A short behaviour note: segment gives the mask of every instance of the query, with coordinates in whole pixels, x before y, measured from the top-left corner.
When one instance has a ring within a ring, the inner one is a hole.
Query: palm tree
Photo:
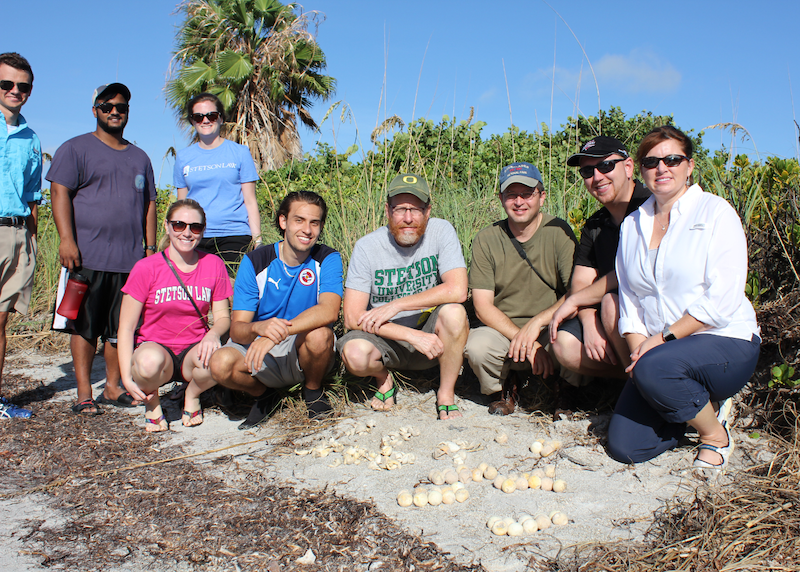
[[[326,67],[325,56],[308,30],[310,24],[317,24],[317,12],[294,14],[295,4],[285,5],[276,0],[185,0],[178,9],[187,16],[177,35],[172,68],[166,87],[167,100],[174,109],[180,121],[185,121],[185,106],[191,97],[205,91],[213,93],[221,99],[227,112],[226,137],[248,146],[257,165],[263,170],[277,169],[290,158],[299,158],[302,154],[297,120],[316,131],[317,126],[309,111],[314,99],[327,100],[335,91],[335,79],[321,73]]]

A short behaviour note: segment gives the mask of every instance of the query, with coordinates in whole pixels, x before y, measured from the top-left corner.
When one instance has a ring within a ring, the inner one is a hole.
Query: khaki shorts
[[[37,247],[36,240],[26,227],[10,226],[0,226],[0,311],[6,312],[15,311],[23,314],[27,313],[33,286]]]
[[[252,376],[269,388],[277,388],[290,387],[305,382],[304,373],[300,366],[296,346],[296,335],[290,335],[279,344],[275,345],[264,358],[261,369]],[[249,347],[229,340],[224,347],[230,347],[235,349],[245,356]]]
[[[347,341],[359,339],[367,340],[380,351],[383,364],[387,369],[404,370],[425,370],[439,365],[438,359],[430,360],[423,354],[419,352],[409,342],[391,340],[359,330],[352,330],[343,336],[336,344],[336,349],[340,354]],[[419,330],[426,333],[434,333],[439,311],[442,306],[438,306],[430,315],[427,320]]]

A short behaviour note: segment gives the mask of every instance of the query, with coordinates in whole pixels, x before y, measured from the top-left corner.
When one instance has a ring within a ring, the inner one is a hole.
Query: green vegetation
[[[444,116],[440,122],[418,119],[406,127],[399,118],[392,118],[372,134],[373,148],[357,158],[359,149],[354,146],[341,153],[327,144],[319,144],[314,154],[307,154],[302,161],[288,161],[280,169],[263,172],[257,191],[266,242],[280,238],[272,223],[279,200],[289,191],[304,189],[319,192],[329,204],[329,214],[322,240],[341,251],[346,264],[356,240],[385,223],[385,190],[389,181],[401,170],[422,173],[431,184],[433,195],[433,215],[451,221],[457,230],[467,262],[473,237],[481,229],[503,216],[496,194],[497,178],[501,167],[518,159],[535,163],[542,172],[547,192],[546,210],[569,221],[577,236],[586,218],[600,206],[586,191],[576,169],[566,167],[566,158],[578,148],[578,143],[601,131],[626,141],[633,152],[639,139],[654,126],[671,122],[671,118],[644,112],[629,118],[617,107],[593,117],[568,120],[559,130],[551,132],[543,126],[540,132],[526,132],[515,127],[502,134],[483,135],[484,124]],[[800,225],[797,198],[800,187],[800,166],[796,161],[771,157],[762,163],[721,151],[711,154],[702,145],[702,133],[695,134],[696,180],[707,190],[726,198],[739,212],[749,238],[751,271],[745,286],[747,295],[758,307],[796,287]],[[14,317],[9,328],[13,340],[48,340],[55,285],[58,274],[58,239],[48,205],[40,208],[39,260],[30,318]],[[170,188],[159,191],[159,233],[165,209],[172,200]]]
[[[793,379],[795,372],[794,368],[785,363],[771,368],[771,378],[767,385],[770,387],[779,386],[791,388],[795,387],[800,381]]]
[[[317,127],[309,111],[314,99],[327,99],[334,91],[335,79],[322,73],[326,67],[325,57],[308,28],[315,21],[316,13],[295,15],[295,4],[285,5],[276,0],[189,0],[179,5],[186,18],[178,32],[171,76],[166,86],[167,100],[174,109],[180,123],[186,104],[193,96],[206,91],[216,94],[223,103],[228,114],[226,137],[249,147],[256,163],[263,170],[278,168],[288,159],[301,156],[301,145],[297,130],[298,121],[313,129]]]

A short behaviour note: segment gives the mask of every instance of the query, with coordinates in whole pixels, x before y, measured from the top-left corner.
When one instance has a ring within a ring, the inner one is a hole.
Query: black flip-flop
[[[101,404],[124,408],[130,408],[140,406],[138,405],[134,405],[134,397],[128,392],[124,392],[116,399],[107,398],[102,392],[96,401]]]
[[[93,399],[89,398],[76,403],[71,407],[72,412],[78,415],[87,416],[96,416],[102,414],[103,410],[99,407],[98,402]],[[85,410],[90,408],[94,408],[97,410],[93,412],[88,411],[84,412]]]

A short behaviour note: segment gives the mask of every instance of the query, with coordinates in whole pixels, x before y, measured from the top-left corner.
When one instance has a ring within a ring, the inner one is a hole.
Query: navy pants
[[[608,430],[608,452],[611,457],[623,463],[647,461],[676,446],[686,430],[686,422],[694,418],[709,401],[721,401],[736,394],[748,381],[754,372],[759,354],[760,339],[754,335],[751,341],[708,334],[698,334],[663,344],[649,351],[639,359],[633,370],[633,377],[627,381],[615,408]]]

